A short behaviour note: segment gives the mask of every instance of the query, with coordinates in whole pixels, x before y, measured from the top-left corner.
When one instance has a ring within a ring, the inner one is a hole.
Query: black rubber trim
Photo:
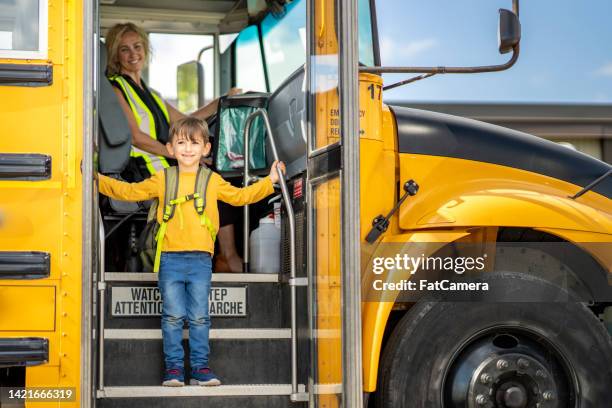
[[[232,87],[236,87],[236,58],[237,60],[236,53],[236,44],[237,42],[235,40],[232,42],[230,55],[231,63],[231,78],[230,80],[231,84],[230,88]]]
[[[263,38],[263,36],[261,26],[261,22],[256,25],[257,27],[259,42],[260,55],[261,55],[263,65],[264,69],[263,71],[264,73],[264,78],[266,90],[268,92],[270,92],[270,83],[268,70],[268,66],[266,62],[266,57],[264,48],[263,43],[264,43]]]
[[[267,105],[268,99],[270,95],[267,93],[248,92],[240,95],[228,96],[224,96],[219,99],[219,111],[221,108],[234,107],[242,107],[265,108]]]
[[[380,48],[380,44],[379,40],[377,20],[376,5],[376,0],[370,0],[370,11],[371,25],[373,37],[374,57],[374,66],[381,66]]]
[[[27,280],[49,278],[51,267],[50,264],[50,254],[43,252],[14,252],[0,251],[0,280],[5,279],[20,279]]]
[[[612,166],[585,154],[547,140],[521,132],[469,119],[443,114],[401,107],[392,106],[391,109],[396,119],[399,153],[406,153],[458,158],[501,165],[544,175],[568,182],[578,186],[584,187],[607,172]],[[612,199],[612,176],[598,184],[593,191]]]
[[[341,156],[341,146],[339,145],[334,148],[309,159],[308,164],[309,177],[312,179],[332,173],[339,171],[342,163]]]
[[[37,65],[15,64],[0,64],[0,86],[20,86],[33,87],[50,86],[53,82],[53,76],[52,65]]]
[[[40,154],[26,154],[0,153],[0,180],[17,180],[36,181],[51,179],[51,156]]]
[[[31,366],[43,364],[49,362],[49,344],[48,339],[31,337],[32,338],[0,338],[0,367],[23,366]]]

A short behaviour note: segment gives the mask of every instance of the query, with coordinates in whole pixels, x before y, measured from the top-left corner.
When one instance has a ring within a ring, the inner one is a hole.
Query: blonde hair
[[[106,37],[107,60],[106,75],[109,76],[120,74],[121,68],[118,58],[119,46],[121,40],[126,33],[133,32],[137,34],[141,38],[145,52],[145,67],[149,60],[151,53],[150,43],[146,32],[141,28],[132,22],[128,23],[116,24],[108,30]]]
[[[169,143],[172,143],[176,139],[186,139],[192,142],[198,141],[201,137],[204,144],[209,143],[209,131],[206,122],[194,117],[188,116],[175,121],[171,126],[169,132]]]

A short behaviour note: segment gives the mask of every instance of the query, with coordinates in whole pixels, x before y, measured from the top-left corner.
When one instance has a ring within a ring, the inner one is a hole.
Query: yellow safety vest
[[[120,75],[112,75],[109,80],[119,85],[127,99],[129,105],[134,115],[138,126],[141,131],[147,134],[154,140],[158,140],[155,125],[154,115],[139,96],[136,91],[127,80]],[[153,154],[140,149],[132,145],[130,155],[133,157],[142,157],[150,174],[152,175],[161,170],[170,166],[165,157]],[[150,89],[153,98],[158,105],[169,124],[169,116],[165,104],[156,91]]]

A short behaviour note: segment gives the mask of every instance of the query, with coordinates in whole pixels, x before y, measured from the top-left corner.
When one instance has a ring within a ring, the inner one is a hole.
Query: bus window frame
[[[380,46],[377,21],[376,4],[376,0],[369,0],[370,16],[370,20],[372,35],[373,50],[374,66],[381,66]]]
[[[38,44],[38,50],[34,51],[20,50],[10,50],[0,49],[0,59],[31,59],[40,60],[48,58],[48,15],[49,7],[48,0],[37,0],[38,2],[39,15],[38,22],[39,27]]]
[[[258,90],[258,92],[270,92],[270,88],[265,55],[263,49],[263,39],[261,31],[260,23],[252,24],[242,29],[231,43],[232,51],[232,83],[234,87],[239,86],[238,81],[238,54],[239,50],[238,43],[241,34],[248,29],[254,27],[257,31],[257,37],[259,57],[259,61],[263,76],[263,85],[266,90]]]
[[[263,59],[265,76],[268,80],[268,91],[273,92],[281,86],[287,78],[289,78],[292,72],[293,72],[306,63],[306,49],[304,49],[304,61],[292,71],[272,88],[270,78],[273,77],[271,70],[271,66],[268,62],[269,56],[267,52],[266,46],[268,35],[271,31],[264,32],[263,24],[266,19],[270,17],[270,13],[266,13],[257,24],[260,34],[260,38],[261,50]],[[276,25],[286,17],[287,10],[284,15],[278,19],[271,27]],[[300,7],[295,1],[291,8]],[[307,7],[308,0],[302,0],[306,6]],[[282,6],[286,8],[287,4]],[[286,53],[284,50],[283,52],[284,56]],[[306,26],[304,26],[304,30],[306,30]],[[306,16],[306,11],[303,15]]]

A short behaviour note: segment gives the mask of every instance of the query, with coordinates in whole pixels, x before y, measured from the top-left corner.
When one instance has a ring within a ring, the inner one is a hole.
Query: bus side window
[[[3,15],[0,21],[0,58],[35,59],[46,59],[48,48],[47,34],[48,4],[48,0],[0,0],[0,5]]]

